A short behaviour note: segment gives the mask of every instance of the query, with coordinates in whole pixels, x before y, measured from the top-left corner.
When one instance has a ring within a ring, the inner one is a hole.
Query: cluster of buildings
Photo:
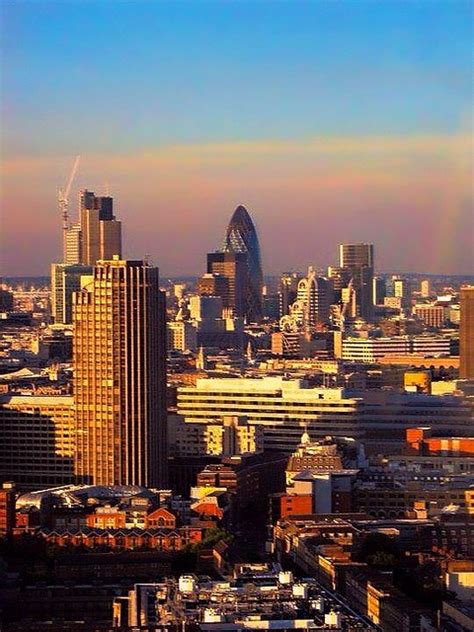
[[[157,629],[176,629],[213,632],[255,630],[316,630],[327,631],[336,629],[365,630],[376,630],[374,626],[351,610],[342,606],[335,597],[320,587],[310,578],[298,581],[290,571],[283,571],[279,564],[241,564],[234,567],[232,576],[225,580],[212,580],[208,577],[185,575],[156,584],[137,584],[126,596],[114,600],[113,628],[134,627],[147,627]]]
[[[64,227],[64,260],[51,266],[51,289],[1,288],[0,304],[0,531],[13,541],[29,535],[52,547],[77,552],[70,561],[78,580],[103,564],[115,578],[120,554],[127,572],[127,587],[104,589],[116,625],[190,626],[189,630],[292,629],[332,629],[435,630],[446,607],[446,620],[460,620],[461,605],[473,598],[469,561],[474,554],[472,519],[474,512],[474,286],[448,287],[445,281],[376,274],[373,244],[342,244],[339,249],[339,264],[323,272],[310,267],[305,275],[292,272],[264,284],[258,236],[248,211],[241,205],[234,211],[220,249],[207,255],[207,271],[197,280],[166,285],[150,262],[122,258],[121,222],[114,215],[113,200],[85,190],[80,193],[78,222]],[[406,547],[413,560],[436,560],[453,586],[455,563],[469,569],[456,601],[446,598],[437,611],[405,601],[399,586],[373,574],[373,565],[358,558],[357,545],[373,533],[383,534]],[[205,563],[213,579],[191,575],[174,579],[172,565],[189,550],[198,555],[188,573]],[[248,562],[239,546],[255,542],[254,553],[271,565],[238,572],[234,563]],[[274,561],[313,577],[303,581],[270,568]],[[52,577],[63,578],[64,569],[58,561]]]

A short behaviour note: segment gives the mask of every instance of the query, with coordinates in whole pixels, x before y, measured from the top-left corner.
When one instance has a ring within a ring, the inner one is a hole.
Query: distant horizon
[[[470,274],[473,266],[474,232],[472,177],[472,42],[474,38],[471,0],[379,3],[368,0],[353,2],[217,2],[149,2],[28,0],[2,3],[2,91],[1,270],[4,275],[25,276],[32,270],[47,273],[49,264],[61,258],[61,220],[57,206],[57,190],[65,186],[76,154],[82,156],[70,197],[70,217],[76,218],[77,190],[108,191],[115,199],[116,215],[123,223],[124,256],[137,259],[148,253],[159,266],[180,276],[205,271],[205,255],[220,245],[233,210],[241,203],[247,208],[258,230],[264,270],[276,271],[337,262],[337,243],[376,243],[376,268],[391,270],[421,269],[423,274]]]
[[[474,279],[474,273],[470,274],[454,274],[432,273],[401,271],[376,271],[374,276],[388,276],[392,275],[424,277],[451,278]],[[160,276],[160,280],[164,279],[174,281],[198,280],[203,275],[195,274],[169,275],[162,272],[158,265],[159,270]],[[24,279],[49,279],[50,275],[46,274],[40,275],[6,275],[0,275],[0,282],[21,280]],[[263,273],[264,279],[277,279],[285,273],[298,273],[305,274],[306,270],[300,270],[292,269],[274,273]]]

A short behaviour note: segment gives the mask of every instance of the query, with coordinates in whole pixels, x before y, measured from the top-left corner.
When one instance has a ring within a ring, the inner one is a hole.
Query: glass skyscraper
[[[245,314],[248,321],[259,321],[262,316],[262,293],[263,277],[261,263],[260,248],[257,233],[251,217],[245,207],[240,205],[236,209],[233,214],[227,229],[222,250],[225,253],[247,253],[248,272],[247,287],[245,294]]]

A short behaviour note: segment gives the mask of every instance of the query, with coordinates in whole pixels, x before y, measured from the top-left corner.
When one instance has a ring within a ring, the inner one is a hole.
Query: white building
[[[374,391],[350,390],[342,388],[312,388],[303,380],[286,380],[281,377],[266,377],[262,379],[254,378],[198,379],[196,386],[178,388],[178,412],[186,421],[219,420],[226,416],[246,416],[249,424],[261,425],[264,429],[264,448],[292,452],[299,443],[303,428],[307,428],[311,438],[322,438],[330,434],[335,437],[349,437],[362,440],[368,452],[380,452],[399,449],[404,445],[406,428],[417,426],[422,422],[435,428],[435,432],[467,436],[471,433],[472,412],[464,397],[434,396],[416,393],[398,393],[391,391]]]

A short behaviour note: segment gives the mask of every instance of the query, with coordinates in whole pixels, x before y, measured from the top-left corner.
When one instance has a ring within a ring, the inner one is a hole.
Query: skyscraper
[[[382,305],[386,294],[386,283],[384,278],[378,276],[373,278],[373,305]]]
[[[80,196],[81,253],[81,262],[87,265],[93,265],[99,260],[108,260],[117,254],[120,259],[122,250],[121,241],[121,222],[116,219],[113,213],[113,197],[97,197],[94,193],[87,190],[82,190]]]
[[[474,379],[474,286],[461,287],[460,294],[460,377],[467,379]]]
[[[65,232],[64,236],[65,240],[64,249],[64,263],[72,265],[76,265],[82,263],[82,235],[80,223],[78,222],[69,227]]]
[[[248,253],[244,252],[216,252],[207,254],[207,273],[219,275],[225,278],[227,282],[219,284],[219,295],[222,299],[224,309],[232,312],[233,317],[243,317],[247,315],[248,277]]]
[[[92,266],[87,266],[78,264],[72,265],[64,263],[53,263],[51,266],[51,313],[54,323],[59,324],[72,324],[73,298],[73,294],[81,289],[81,279],[86,275],[91,275],[93,270]]]
[[[263,277],[261,263],[260,247],[256,230],[251,218],[245,207],[240,205],[236,209],[233,214],[227,229],[222,250],[225,253],[247,253],[247,264],[248,268],[247,285],[245,292],[245,315],[249,321],[257,321],[261,319],[262,315],[262,295]]]
[[[355,293],[355,297],[358,313],[364,318],[369,319],[372,317],[373,305],[373,287],[374,265],[374,246],[371,244],[341,244],[339,247],[340,259],[340,267],[352,281],[352,288]]]
[[[92,282],[74,295],[74,386],[77,444],[75,462],[75,469],[78,482],[108,485],[117,484],[160,486],[166,484],[166,330],[164,298],[159,289],[159,270],[139,261],[124,261],[117,257],[112,260],[98,262],[94,269]]]

